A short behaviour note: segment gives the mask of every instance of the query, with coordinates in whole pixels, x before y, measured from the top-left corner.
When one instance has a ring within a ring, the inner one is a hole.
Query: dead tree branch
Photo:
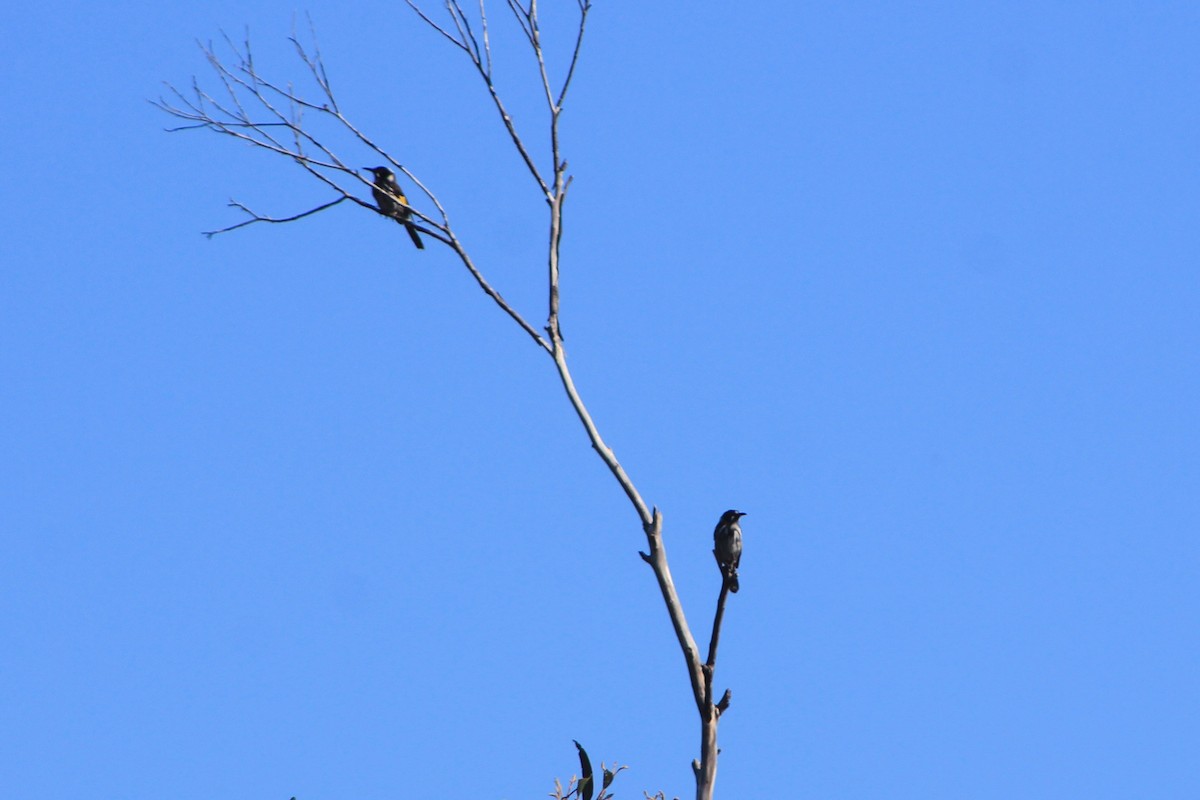
[[[252,218],[225,228],[202,232],[206,237],[211,238],[215,235],[234,230],[259,222],[276,223],[282,223],[291,222],[311,215],[343,202],[349,198],[342,197],[292,216],[283,218],[274,218],[260,215],[241,203],[232,200],[228,205],[242,211]]]
[[[552,199],[551,189],[543,178],[517,130],[514,122],[499,95],[493,80],[490,46],[481,52],[478,42],[474,37],[468,35],[469,30],[464,21],[465,15],[456,0],[449,0],[447,7],[458,32],[457,36],[450,33],[427,16],[413,0],[406,0],[407,4],[430,26],[467,54],[484,83],[514,145],[548,202]],[[480,6],[481,24],[486,30],[486,10],[482,2]]]
[[[578,0],[579,20],[572,54],[562,83],[556,89],[547,66],[542,44],[537,0],[530,0],[527,7],[518,0],[505,0],[535,58],[549,114],[552,179],[547,183],[541,175],[497,92],[493,78],[488,19],[483,0],[479,7],[482,48],[457,0],[446,2],[455,33],[433,21],[413,0],[405,0],[423,21],[467,54],[486,87],[517,150],[544,195],[549,207],[548,304],[546,331],[549,341],[548,349],[570,403],[583,426],[591,444],[627,496],[640,520],[650,551],[640,555],[653,569],[684,658],[693,694],[701,720],[701,758],[694,763],[697,800],[711,800],[716,775],[718,718],[731,702],[728,691],[714,704],[712,687],[721,624],[728,592],[728,582],[722,582],[707,661],[702,661],[671,575],[662,534],[662,513],[649,507],[601,434],[578,391],[570,369],[560,327],[560,252],[564,206],[571,179],[561,151],[559,124],[566,97],[579,61],[591,1]]]
[[[229,55],[222,59],[211,44],[198,45],[221,87],[220,98],[201,88],[194,78],[188,94],[167,83],[168,99],[160,98],[153,104],[185,124],[167,130],[208,130],[291,160],[335,196],[331,200],[288,216],[265,216],[236,201],[229,204],[251,217],[239,223],[204,233],[209,237],[259,223],[296,222],[348,201],[381,214],[368,200],[373,183],[334,150],[338,138],[373,154],[416,185],[437,216],[429,216],[399,197],[396,202],[424,224],[416,229],[449,247],[484,293],[551,357],[568,399],[595,450],[633,506],[647,539],[648,551],[640,554],[654,573],[684,659],[693,696],[701,719],[701,758],[693,762],[697,800],[711,800],[717,770],[717,721],[730,704],[729,691],[714,703],[713,685],[720,631],[730,586],[723,579],[706,660],[702,657],[688,624],[667,560],[661,511],[647,504],[611,448],[602,437],[575,384],[560,330],[560,252],[564,206],[572,180],[561,150],[559,124],[567,95],[578,67],[591,0],[577,0],[579,14],[573,49],[560,84],[554,81],[544,53],[537,0],[505,0],[535,60],[549,116],[550,172],[540,170],[500,95],[494,79],[490,25],[484,0],[479,0],[477,20],[466,12],[459,0],[443,0],[450,24],[439,24],[413,0],[405,1],[423,22],[465,54],[480,77],[512,143],[547,204],[549,215],[547,270],[548,307],[545,327],[540,332],[512,307],[484,276],[451,224],[447,210],[430,187],[347,118],[337,100],[309,19],[310,48],[294,32],[289,39],[316,91],[312,98],[292,85],[269,80],[256,66],[248,37],[239,45],[221,33]],[[319,137],[311,118],[327,123],[333,138]]]
[[[451,248],[481,290],[547,353],[551,348],[543,335],[506,301],[481,272],[454,231],[444,204],[417,175],[366,135],[342,111],[314,35],[312,48],[306,46],[295,33],[288,39],[318,92],[313,100],[289,83],[285,86],[268,78],[257,68],[248,37],[239,45],[223,32],[221,36],[229,55],[221,56],[211,43],[197,44],[221,86],[223,98],[214,97],[193,78],[189,93],[166,83],[167,95],[151,103],[184,123],[167,131],[209,130],[290,160],[335,194],[335,198],[295,214],[274,216],[260,213],[238,202],[229,204],[251,217],[239,223],[203,233],[209,238],[259,222],[276,223],[296,222],[347,201],[379,213],[374,204],[358,195],[370,196],[372,184],[357,167],[339,156],[305,121],[305,111],[332,122],[335,137],[339,133],[366,149],[409,179],[436,210],[436,218],[404,203],[414,218],[423,222],[414,228]],[[467,41],[475,41],[464,15],[461,23]]]

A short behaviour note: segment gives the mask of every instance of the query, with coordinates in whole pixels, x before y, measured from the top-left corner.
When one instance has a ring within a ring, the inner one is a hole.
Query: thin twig
[[[445,38],[457,47],[469,53],[469,49],[464,42],[460,41],[428,17],[413,0],[406,0],[407,5],[417,13],[419,17],[438,32],[442,34]]]
[[[715,668],[720,633],[726,602],[730,588],[730,577],[723,574],[722,584],[718,599],[710,641],[706,665],[710,670]]]
[[[537,14],[537,0],[530,0],[530,10],[528,15],[530,36],[532,47],[538,66],[544,92],[552,114],[556,114],[558,110],[555,106],[548,73],[540,40],[540,29]]]
[[[464,247],[454,234],[450,232],[448,242],[483,291],[522,328],[525,332],[529,334],[536,344],[544,350],[550,353],[551,347],[536,329],[531,325],[512,307],[504,299],[488,282],[477,268]]]
[[[512,118],[499,95],[489,70],[477,51],[473,51],[467,43],[456,38],[434,22],[412,0],[405,1],[416,12],[421,19],[467,53],[483,81],[512,141],[523,161],[544,195],[549,199],[550,189],[533,160],[516,128]],[[459,24],[452,10],[451,17]]]
[[[481,22],[481,33],[484,50],[486,66],[486,74],[490,77],[492,73],[492,60],[489,37],[488,20],[485,5],[485,0],[479,0],[479,7]]]
[[[566,76],[556,101],[554,105],[558,108],[562,108],[564,100],[578,64],[588,14],[592,4],[587,0],[580,0],[580,21],[573,52]]]
[[[515,0],[507,0],[508,5],[524,34],[531,45],[534,43],[532,33],[528,27],[528,23],[529,13]]]
[[[229,206],[236,208],[250,215],[253,218],[222,229],[202,232],[204,236],[211,239],[215,235],[235,230],[258,222],[275,223],[285,223],[298,220],[339,204],[349,199],[356,199],[349,196],[343,196],[332,201],[292,216],[283,218],[273,218],[257,214],[243,204],[235,201],[230,201]]]

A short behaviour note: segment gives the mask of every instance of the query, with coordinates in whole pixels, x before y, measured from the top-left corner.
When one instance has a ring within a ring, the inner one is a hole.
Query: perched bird
[[[394,173],[385,166],[363,168],[372,172],[374,177],[373,197],[380,211],[384,214],[395,219],[405,227],[415,246],[419,249],[424,249],[423,242],[411,221],[411,214],[406,197],[396,180]]]
[[[745,513],[734,510],[728,510],[722,514],[714,532],[714,555],[724,577],[729,583],[730,592],[737,593],[739,586],[737,571],[742,553],[742,536],[739,520]]]

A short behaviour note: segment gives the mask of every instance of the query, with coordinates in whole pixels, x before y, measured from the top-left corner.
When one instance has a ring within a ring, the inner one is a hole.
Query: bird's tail
[[[736,570],[731,570],[728,576],[729,588],[731,593],[737,593],[739,589],[739,582]]]
[[[425,249],[422,240],[414,226],[410,223],[404,223],[404,224],[407,231],[414,244],[417,249]]]

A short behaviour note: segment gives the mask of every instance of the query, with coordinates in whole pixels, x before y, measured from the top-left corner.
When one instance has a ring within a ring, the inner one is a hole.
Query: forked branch
[[[716,743],[717,721],[731,701],[727,690],[717,703],[713,698],[713,682],[720,631],[730,584],[723,579],[706,662],[702,658],[689,626],[669,568],[662,533],[662,516],[657,508],[649,508],[610,446],[604,441],[575,384],[567,359],[560,327],[560,250],[565,200],[571,181],[560,147],[559,124],[565,99],[578,64],[590,5],[589,0],[578,0],[579,22],[571,58],[562,83],[556,88],[551,78],[542,47],[537,1],[505,0],[533,54],[548,107],[552,174],[548,184],[537,168],[496,90],[491,59],[488,18],[483,0],[479,5],[482,48],[457,0],[448,0],[447,7],[454,31],[437,24],[411,0],[406,0],[421,19],[467,54],[486,87],[517,150],[542,191],[549,206],[548,291],[547,333],[550,353],[567,396],[593,447],[626,495],[640,519],[650,552],[640,554],[653,570],[683,655],[701,723],[701,758],[694,762],[697,800],[711,800],[715,780],[718,751]]]
[[[467,56],[482,81],[512,143],[548,206],[550,231],[547,267],[548,308],[544,334],[528,322],[485,278],[454,229],[444,205],[425,183],[360,129],[342,112],[314,35],[309,48],[293,33],[289,40],[316,90],[312,98],[292,85],[269,80],[256,66],[248,39],[239,45],[222,35],[231,57],[225,61],[210,44],[200,46],[221,87],[217,97],[202,88],[194,79],[187,94],[168,84],[168,99],[159,98],[155,105],[184,123],[171,131],[206,129],[290,160],[333,194],[333,198],[298,213],[278,216],[261,214],[236,201],[230,204],[251,218],[204,234],[210,237],[261,222],[277,224],[299,221],[348,201],[377,213],[381,211],[367,199],[373,186],[354,161],[341,158],[333,143],[343,139],[411,180],[435,211],[431,217],[397,196],[394,202],[422,224],[415,228],[450,248],[482,291],[552,359],[568,399],[595,450],[633,506],[646,536],[649,551],[640,554],[653,570],[685,662],[692,691],[701,720],[701,758],[694,763],[698,800],[711,800],[716,771],[716,724],[731,700],[728,690],[714,703],[713,683],[720,632],[729,585],[723,580],[706,660],[702,656],[691,632],[668,565],[662,533],[663,515],[646,503],[611,448],[602,437],[575,384],[568,362],[560,326],[560,252],[564,207],[571,180],[560,146],[559,121],[579,62],[591,1],[577,0],[579,16],[573,49],[561,82],[555,84],[543,50],[537,0],[505,0],[536,62],[549,117],[550,172],[541,172],[497,90],[491,48],[491,29],[484,0],[479,0],[477,19],[467,13],[459,0],[444,0],[449,24],[438,24],[412,0],[405,0],[418,17]]]
[[[379,214],[379,208],[359,195],[370,196],[371,185],[355,162],[345,161],[306,121],[305,112],[332,123],[332,135],[370,150],[372,160],[381,160],[411,181],[436,210],[436,218],[404,202],[417,230],[450,247],[482,291],[547,353],[551,348],[540,332],[506,301],[481,272],[454,231],[444,205],[421,179],[370,138],[342,112],[309,21],[313,44],[309,49],[294,32],[289,40],[318,92],[313,100],[290,83],[283,85],[268,78],[257,68],[248,37],[239,45],[222,32],[228,56],[222,57],[211,44],[197,44],[220,84],[222,97],[216,97],[193,79],[188,93],[166,83],[167,97],[152,101],[155,106],[184,123],[167,131],[208,130],[291,160],[336,196],[301,212],[284,215],[263,214],[235,200],[229,204],[250,218],[226,227],[204,232],[209,238],[260,222],[280,224],[299,221],[348,201]],[[463,28],[470,41],[469,26]]]

